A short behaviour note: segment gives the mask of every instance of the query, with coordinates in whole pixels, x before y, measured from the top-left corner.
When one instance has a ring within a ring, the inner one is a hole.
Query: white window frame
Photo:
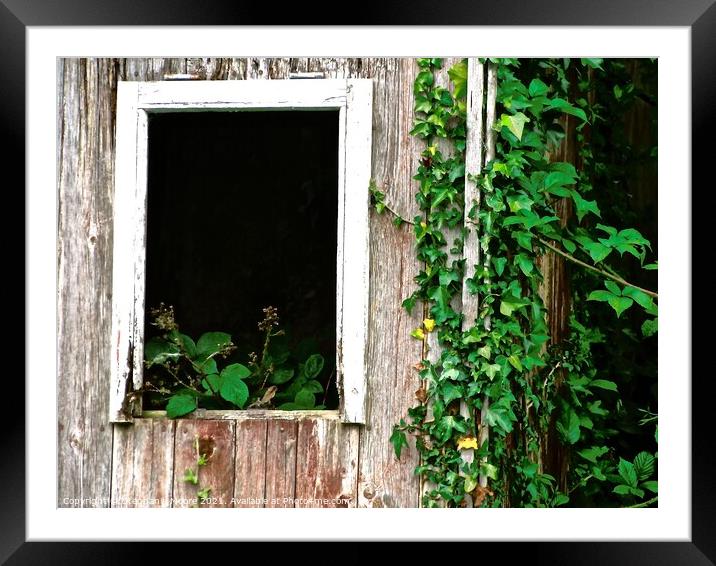
[[[155,112],[242,110],[319,110],[334,109],[339,111],[338,239],[337,246],[336,372],[340,398],[340,414],[344,422],[366,423],[366,361],[369,289],[369,184],[371,171],[372,115],[372,81],[368,79],[253,80],[250,81],[118,82],[117,92],[113,273],[110,414],[110,422],[131,422],[135,415],[141,414],[141,399],[130,394],[140,389],[143,382],[147,182],[148,114]]]

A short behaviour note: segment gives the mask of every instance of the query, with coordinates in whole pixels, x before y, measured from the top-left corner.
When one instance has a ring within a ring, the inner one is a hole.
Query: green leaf
[[[209,356],[218,352],[231,343],[231,337],[229,334],[222,332],[209,332],[202,335],[196,343],[197,357],[204,359]]]
[[[585,246],[593,261],[598,263],[606,258],[611,252],[612,248],[603,245],[603,244],[593,242]]]
[[[188,336],[184,334],[180,333],[177,330],[173,330],[169,335],[172,341],[180,347],[185,352],[187,356],[191,358],[195,357],[197,352],[196,345],[192,339]]]
[[[575,107],[571,104],[565,100],[561,98],[554,98],[549,101],[547,108],[561,111],[561,112],[573,115],[581,119],[582,121],[587,122],[587,117],[583,110]]]
[[[451,168],[448,177],[451,184],[457,179],[461,177],[464,177],[465,173],[465,163],[458,163]]]
[[[232,379],[245,379],[251,375],[251,371],[246,367],[241,364],[235,363],[225,367],[221,373],[221,377],[225,379],[227,378]]]
[[[491,354],[491,348],[489,344],[486,345],[477,349],[477,354],[488,360],[490,360]]]
[[[498,276],[501,276],[507,263],[507,258],[503,257],[492,257],[492,261],[495,268],[495,271]]]
[[[512,354],[507,358],[509,362],[515,369],[519,371],[523,371],[523,367],[520,360],[518,356],[514,354]]]
[[[638,453],[633,462],[635,471],[640,482],[648,480],[653,474],[655,470],[655,459],[653,455],[647,452],[643,451]]]
[[[440,390],[442,396],[444,400],[445,405],[447,405],[454,400],[462,398],[463,394],[460,388],[456,385],[450,382],[446,382],[441,385]]]
[[[543,82],[539,79],[533,79],[530,83],[528,89],[530,97],[534,97],[543,96],[547,94],[548,90],[548,86]]]
[[[658,495],[658,481],[654,480],[649,480],[651,481],[646,481],[641,484],[641,486],[653,493]]]
[[[464,491],[467,493],[471,492],[476,488],[478,484],[478,480],[475,477],[471,476],[466,476],[464,482]]]
[[[613,489],[613,493],[615,493],[621,495],[629,495],[631,494],[631,490],[629,486],[623,484],[619,484]]]
[[[293,378],[294,374],[294,369],[290,368],[278,368],[270,375],[269,382],[272,384],[279,385],[285,383],[289,381]]]
[[[553,507],[557,507],[563,505],[564,505],[569,502],[569,496],[565,494],[561,493],[556,493],[552,501],[552,505]]]
[[[205,375],[214,374],[218,372],[216,361],[212,358],[208,358],[210,359],[200,360],[192,362],[196,370],[201,373]]]
[[[500,124],[507,127],[515,136],[519,140],[521,140],[525,123],[530,122],[530,119],[524,114],[520,112],[516,112],[514,115],[502,114],[500,118]]]
[[[622,294],[621,288],[615,283],[613,281],[609,280],[605,280],[605,287],[612,293],[617,296],[621,296]]]
[[[304,365],[304,375],[309,379],[313,379],[317,377],[323,369],[324,365],[324,358],[319,354],[312,354],[306,361]]]
[[[394,426],[393,431],[390,437],[390,441],[393,446],[395,454],[397,459],[400,459],[401,453],[403,447],[408,447],[407,439],[405,433],[397,428],[397,426]]]
[[[520,246],[527,250],[531,252],[532,250],[532,234],[523,231],[519,231],[512,234],[517,241]]]
[[[546,176],[544,180],[544,190],[559,196],[569,196],[571,191],[564,189],[564,185],[572,185],[576,183],[575,179],[572,176],[561,171],[553,171]]]
[[[587,449],[578,452],[578,454],[587,460],[591,462],[596,464],[598,459],[602,456],[608,452],[608,448],[605,446],[596,447],[598,446],[594,446]]]
[[[323,386],[319,381],[315,380],[310,380],[304,384],[303,389],[311,392],[317,394],[323,393]]]
[[[520,268],[525,275],[525,276],[529,277],[534,269],[534,265],[531,259],[527,256],[523,254],[519,254],[516,258],[517,263]]]
[[[589,295],[587,299],[589,301],[599,301],[606,302],[615,296],[608,291],[602,290],[595,290],[597,291],[592,291]]]
[[[193,412],[197,407],[197,399],[193,396],[181,394],[177,394],[172,396],[169,400],[166,407],[167,417],[172,419]]]
[[[622,295],[632,298],[635,302],[645,309],[650,314],[656,314],[657,308],[652,298],[641,290],[627,286],[622,290]]]
[[[625,484],[631,487],[637,487],[637,474],[633,464],[630,462],[621,458],[618,465],[618,472]]]
[[[618,318],[627,309],[633,304],[633,300],[626,297],[622,297],[612,296],[608,301],[609,305],[614,309]]]
[[[580,222],[586,214],[590,213],[590,212],[601,218],[601,213],[596,202],[597,201],[589,201],[583,198],[576,190],[572,190],[570,193],[575,204],[577,217]]]
[[[220,394],[223,399],[230,402],[240,408],[242,408],[248,399],[249,395],[249,391],[248,387],[240,377],[238,377],[239,373],[233,370],[232,372],[225,374],[222,371],[220,387]]]
[[[220,376],[214,373],[206,376],[202,382],[204,384],[205,382],[205,388],[212,393],[219,393],[220,383]]]
[[[484,364],[483,367],[484,370],[488,376],[488,378],[492,381],[496,375],[500,372],[501,368],[500,364]]]
[[[315,405],[315,396],[312,392],[307,389],[301,389],[296,395],[294,400],[295,404],[304,409],[312,409]]]
[[[646,320],[642,325],[641,330],[644,337],[648,337],[652,336],[657,333],[658,329],[658,318],[655,317],[654,319]]]
[[[462,60],[451,67],[448,71],[448,75],[454,86],[454,94],[455,98],[461,98],[465,97],[467,90],[467,80],[468,68],[466,60]]]
[[[595,387],[616,392],[617,392],[617,386],[614,382],[607,380],[597,379],[590,382],[589,387]]]
[[[169,360],[175,360],[179,358],[180,352],[178,346],[174,343],[170,342],[158,337],[153,337],[145,343],[144,350],[144,356],[147,363],[147,367],[157,364],[162,364]]]
[[[187,468],[185,471],[183,478],[182,476],[182,481],[188,483],[192,483],[190,484],[197,485],[198,483],[198,477],[194,471],[194,470]]]
[[[604,70],[602,67],[603,58],[581,58],[582,64],[590,67],[595,69]]]
[[[566,239],[562,239],[562,243],[565,249],[570,253],[574,253],[576,249],[576,245],[573,241]]]
[[[580,439],[580,420],[578,415],[571,409],[562,414],[561,418],[556,423],[556,429],[566,443],[570,444],[574,444]]]
[[[488,425],[492,427],[498,426],[505,434],[509,434],[512,430],[512,423],[507,413],[498,408],[488,407],[484,412]]]

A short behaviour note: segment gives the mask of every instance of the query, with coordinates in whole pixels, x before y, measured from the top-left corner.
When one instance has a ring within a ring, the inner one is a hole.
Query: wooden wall
[[[420,143],[409,135],[412,121],[412,86],[417,67],[412,59],[73,59],[57,60],[58,118],[57,126],[59,211],[58,216],[58,507],[65,498],[93,499],[106,506],[113,495],[118,505],[124,497],[162,498],[184,494],[188,485],[162,470],[182,471],[192,461],[194,437],[214,437],[214,461],[205,467],[212,494],[245,494],[245,483],[264,477],[264,495],[349,495],[350,506],[415,507],[419,502],[419,483],[413,472],[418,456],[411,447],[397,462],[388,439],[393,425],[412,405],[419,380],[413,366],[421,357],[421,344],[408,336],[419,323],[419,312],[410,317],[401,307],[402,300],[411,293],[418,268],[413,251],[413,236],[408,226],[396,230],[388,216],[371,215],[370,312],[368,356],[368,424],[356,428],[332,420],[309,417],[285,420],[269,418],[232,421],[197,419],[177,421],[139,420],[133,425],[112,426],[107,422],[111,318],[112,226],[116,84],[118,80],[162,80],[166,73],[191,73],[208,80],[258,80],[287,78],[290,72],[324,71],[326,78],[373,78],[374,84],[373,151],[372,176],[393,207],[408,219],[416,215],[414,171]],[[264,443],[267,449],[252,459],[237,457],[237,447]],[[236,472],[217,465],[221,461],[236,461]]]

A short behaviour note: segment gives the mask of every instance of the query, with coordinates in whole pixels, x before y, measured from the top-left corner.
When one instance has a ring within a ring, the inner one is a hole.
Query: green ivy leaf
[[[514,115],[502,114],[500,118],[500,122],[501,126],[506,126],[515,136],[519,140],[521,140],[525,123],[529,123],[530,119],[524,114],[520,112],[516,112]]]
[[[397,459],[400,459],[401,454],[403,447],[408,447],[407,439],[405,433],[397,428],[397,426],[393,426],[393,431],[390,437],[390,441],[393,446],[395,454]]]
[[[515,369],[519,371],[523,371],[523,367],[521,362],[518,356],[514,354],[512,354],[507,358],[509,362]]]
[[[167,417],[171,419],[190,413],[196,409],[198,405],[196,397],[182,394],[175,394],[169,400],[166,409]]]
[[[604,70],[602,66],[601,66],[603,62],[603,58],[582,58],[581,61],[583,65],[588,66],[592,68],[600,70]]]
[[[444,401],[445,405],[447,405],[454,400],[462,398],[463,395],[460,387],[450,382],[446,382],[440,385],[440,391]]]
[[[455,98],[463,98],[466,96],[467,88],[467,82],[468,66],[466,60],[462,60],[451,67],[448,71],[448,75],[454,86],[454,94]]]

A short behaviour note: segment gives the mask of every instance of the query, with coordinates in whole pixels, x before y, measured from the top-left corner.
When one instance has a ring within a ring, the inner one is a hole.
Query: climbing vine
[[[494,66],[497,82],[494,156],[480,172],[465,171],[467,64],[465,60],[448,70],[453,89],[437,85],[435,77],[443,63],[440,59],[418,59],[419,70],[414,85],[416,118],[411,134],[425,140],[415,177],[420,185],[415,197],[421,213],[410,221],[395,213],[377,186],[370,186],[376,211],[392,213],[396,224],[411,223],[415,234],[417,257],[423,267],[415,278],[417,290],[403,302],[408,311],[423,307],[424,321],[412,334],[422,340],[436,332],[439,354],[425,352],[417,367],[422,385],[416,393],[417,403],[395,427],[391,439],[397,458],[413,436],[422,461],[416,470],[426,482],[423,505],[549,507],[588,501],[592,504],[646,506],[656,502],[655,454],[646,449],[624,458],[612,416],[624,408],[619,395],[620,380],[601,371],[595,352],[613,327],[603,331],[591,323],[605,320],[604,308],[610,309],[612,321],[636,312],[628,322],[640,325],[638,333],[621,325],[636,343],[656,334],[658,294],[644,285],[650,278],[631,274],[657,270],[650,241],[636,228],[623,228],[614,214],[604,215],[597,198],[604,192],[597,185],[609,171],[603,149],[609,144],[600,138],[614,98],[620,110],[639,93],[623,70],[600,59],[550,60],[488,59],[483,64]],[[542,255],[556,253],[568,264],[572,288],[572,310],[567,337],[555,344],[549,332],[546,307],[540,294]],[[549,473],[543,459],[545,444],[555,440],[563,447],[571,463],[566,474]],[[466,267],[464,258],[465,214],[479,232],[480,264]],[[554,159],[565,136],[565,125],[574,129],[579,153],[574,163]],[[464,321],[460,301],[464,286],[478,305],[477,319]],[[464,210],[465,177],[480,189],[481,203]],[[639,426],[656,424],[656,415],[644,407]],[[604,84],[611,85],[610,104],[605,103]],[[466,268],[474,268],[474,277],[465,278]]]

